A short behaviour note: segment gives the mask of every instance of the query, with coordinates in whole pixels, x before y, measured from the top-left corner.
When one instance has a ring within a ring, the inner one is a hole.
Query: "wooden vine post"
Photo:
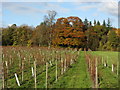
[[[19,69],[21,66],[21,58],[20,53],[18,53],[19,61]]]
[[[4,90],[5,86],[5,77],[4,66],[4,62],[2,62],[2,67],[3,65],[2,70],[2,85],[3,83],[2,87]]]
[[[102,64],[104,64],[103,61],[103,56],[102,59]]]
[[[96,75],[95,73],[96,77],[95,75],[96,79],[96,83],[95,84],[97,89],[98,87],[98,68],[97,57],[96,59]]]
[[[2,76],[2,85],[3,83],[2,87],[4,90],[5,86],[4,73]]]
[[[66,70],[66,59],[65,57],[64,64],[64,73]]]
[[[3,68],[4,76],[3,74],[4,84],[4,88],[7,88],[7,78],[6,80],[7,76],[7,68],[5,64],[6,64],[4,60],[3,62]]]
[[[29,67],[31,63],[31,54],[29,57]]]
[[[12,59],[11,54],[10,56],[10,65],[11,67]]]
[[[8,63],[9,62],[5,61],[6,67],[6,77],[8,77]],[[6,88],[8,84],[8,80],[6,78]]]
[[[112,63],[112,72],[114,72],[114,65]]]
[[[57,81],[57,58],[56,60],[56,83]]]
[[[34,65],[34,77],[35,87],[35,89],[37,85],[36,84],[36,60],[35,58]]]
[[[22,61],[22,82],[24,79],[24,63],[25,57]]]
[[[72,65],[72,58],[70,61],[70,65]]]
[[[61,74],[63,74],[63,67],[64,67],[63,63],[63,59],[61,57]]]
[[[119,60],[117,63],[117,76],[119,72]]]
[[[92,64],[93,61],[92,60],[90,66],[91,64],[91,71],[90,69],[92,75],[92,69],[93,71],[92,67],[93,69]]]
[[[31,67],[32,75],[33,77],[34,75],[34,71],[33,67]]]
[[[46,61],[46,87],[47,89],[47,84],[48,72],[48,63]]]
[[[8,63],[9,62],[5,61],[6,65],[7,73],[8,75]]]
[[[108,63],[108,59],[109,59],[107,55],[107,60],[106,62],[107,66],[106,64],[107,68],[109,64]]]
[[[88,63],[89,69],[90,71],[90,58],[88,58]]]

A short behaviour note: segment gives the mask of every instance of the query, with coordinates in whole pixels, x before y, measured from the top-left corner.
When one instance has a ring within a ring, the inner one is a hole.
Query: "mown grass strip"
[[[89,74],[87,70],[87,66],[85,60],[84,52],[82,51],[81,50],[80,55],[78,59],[76,63],[75,61],[75,65],[74,63],[69,70],[61,77],[59,78],[57,83],[54,83],[53,88],[91,88],[92,86],[92,82],[90,78]]]

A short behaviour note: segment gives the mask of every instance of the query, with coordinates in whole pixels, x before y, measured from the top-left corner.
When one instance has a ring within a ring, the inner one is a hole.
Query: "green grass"
[[[87,66],[85,60],[84,51],[83,53],[81,50],[80,55],[76,63],[73,65],[72,66],[63,76],[59,78],[58,82],[53,85],[53,88],[91,88],[92,86],[92,82],[90,78],[89,74],[87,70]]]

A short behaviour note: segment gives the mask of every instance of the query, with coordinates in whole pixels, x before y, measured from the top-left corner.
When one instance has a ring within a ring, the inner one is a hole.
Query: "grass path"
[[[89,74],[87,70],[87,66],[85,60],[84,52],[82,51],[81,50],[80,55],[76,63],[72,65],[72,66],[63,76],[59,78],[58,82],[53,85],[52,88],[91,88],[92,86],[92,82],[90,78]]]

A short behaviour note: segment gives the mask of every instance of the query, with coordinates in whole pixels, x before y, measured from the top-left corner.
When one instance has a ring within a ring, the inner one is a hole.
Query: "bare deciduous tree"
[[[48,43],[49,47],[51,46],[52,38],[52,32],[54,27],[53,27],[55,20],[55,18],[57,14],[57,12],[53,10],[49,10],[47,15],[44,16],[44,20],[46,24],[50,27],[49,30],[49,39]]]

